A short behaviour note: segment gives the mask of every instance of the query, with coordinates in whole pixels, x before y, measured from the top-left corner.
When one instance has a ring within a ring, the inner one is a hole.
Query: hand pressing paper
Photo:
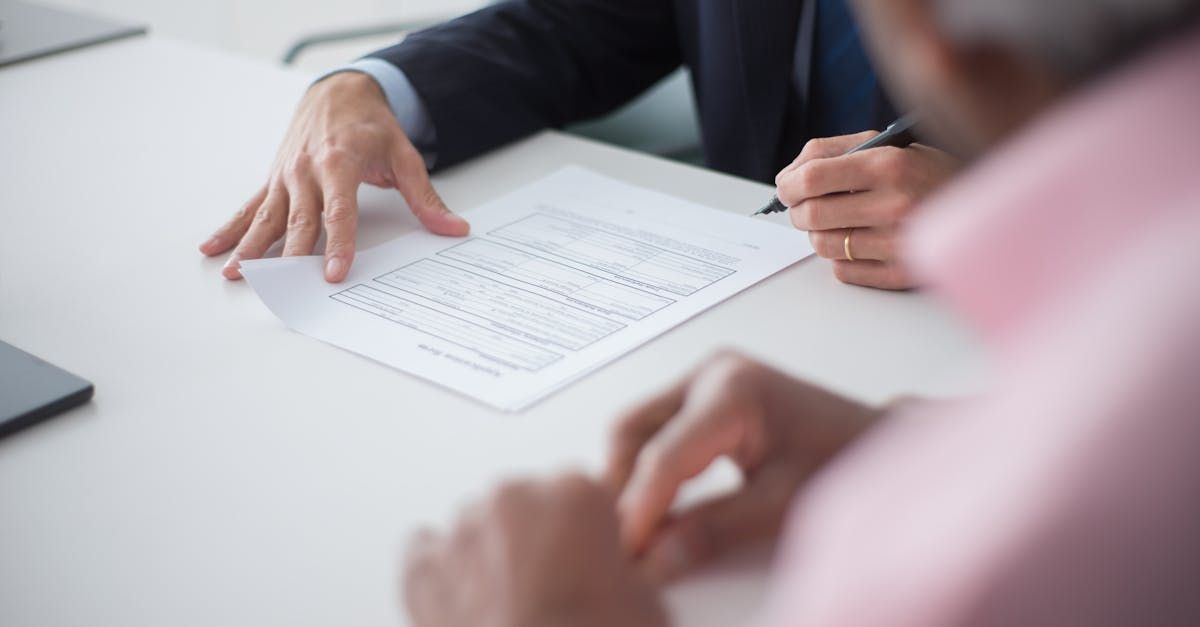
[[[569,167],[464,214],[474,227],[472,237],[453,240],[417,231],[359,254],[349,277],[340,286],[326,283],[314,258],[269,259],[243,262],[242,273],[267,306],[288,325],[298,331],[462,393],[505,411],[519,410],[812,253],[807,235],[792,229],[705,207],[636,187],[575,167]]]

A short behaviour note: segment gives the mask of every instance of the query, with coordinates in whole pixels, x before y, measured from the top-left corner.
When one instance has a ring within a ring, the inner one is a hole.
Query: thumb
[[[722,398],[711,401],[689,399],[679,414],[648,441],[638,456],[631,475],[618,500],[618,510],[621,520],[623,545],[632,555],[643,553],[656,530],[667,517],[681,485],[702,472],[720,456],[734,453],[745,438],[745,417]]]
[[[669,583],[731,553],[778,537],[789,506],[802,479],[782,468],[766,469],[736,493],[707,502],[681,514],[655,537],[640,564],[643,571],[652,582],[659,584]]]
[[[411,210],[424,227],[435,234],[453,236],[465,236],[471,231],[467,221],[450,211],[432,185],[422,156],[406,138],[401,137],[397,141],[397,147],[392,158],[392,169],[396,188],[406,200]]]

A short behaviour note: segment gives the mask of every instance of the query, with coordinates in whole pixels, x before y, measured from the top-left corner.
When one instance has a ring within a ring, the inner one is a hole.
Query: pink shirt
[[[773,626],[967,625],[1200,625],[1200,30],[1184,38],[1120,71],[1037,120],[924,208],[909,236],[914,264],[940,297],[972,322],[992,352],[997,376],[992,390],[982,398],[950,404],[915,405],[894,416],[819,476],[794,505],[764,623]]]

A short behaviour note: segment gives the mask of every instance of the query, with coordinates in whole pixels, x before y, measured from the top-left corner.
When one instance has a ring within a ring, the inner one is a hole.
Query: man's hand
[[[662,627],[667,623],[655,593],[620,548],[613,500],[605,489],[582,476],[568,476],[551,482],[512,483],[502,487],[483,503],[468,509],[451,535],[418,534],[410,551],[404,585],[407,606],[415,627],[487,626],[492,627]]]
[[[618,507],[625,549],[641,557],[646,572],[657,582],[673,579],[728,551],[778,536],[787,508],[801,485],[818,469],[876,420],[880,412],[808,385],[737,355],[720,355],[668,391],[629,413],[616,428],[609,465],[609,481],[621,490]],[[742,469],[745,481],[739,491],[670,517],[669,512],[680,486],[722,456],[728,456]]]
[[[871,131],[858,134],[810,141],[795,160],[776,176],[779,200],[790,209],[791,221],[797,228],[808,231],[817,255],[834,260],[835,275],[842,282],[885,289],[907,289],[915,287],[915,282],[899,255],[900,227],[917,204],[957,171],[959,162],[947,153],[917,143],[907,148],[882,147],[845,155],[847,151],[878,133]],[[850,236],[851,261],[846,254],[846,236]]]
[[[357,191],[361,183],[398,189],[422,224],[436,234],[462,236],[470,230],[466,222],[449,211],[431,185],[422,157],[402,131],[375,80],[361,73],[347,72],[328,77],[311,88],[301,102],[272,167],[268,182],[223,226],[199,247],[202,253],[213,257],[237,246],[222,272],[227,279],[240,279],[239,261],[262,257],[275,242],[284,239],[283,256],[312,255],[323,224],[327,234],[324,277],[331,282],[341,281],[347,275],[354,256],[358,212]]]

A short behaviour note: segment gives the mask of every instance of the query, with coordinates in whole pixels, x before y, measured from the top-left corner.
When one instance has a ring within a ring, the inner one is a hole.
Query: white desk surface
[[[843,286],[820,259],[802,262],[518,415],[499,415],[462,397],[285,329],[244,285],[219,278],[220,261],[201,258],[195,247],[260,184],[307,76],[154,37],[111,44],[0,70],[0,337],[95,382],[95,402],[0,442],[0,623],[7,627],[349,625],[382,627],[404,624],[396,595],[398,554],[410,532],[423,523],[448,521],[457,507],[503,477],[573,467],[600,469],[610,422],[620,409],[674,379],[717,347],[735,347],[864,400],[881,401],[906,393],[955,394],[975,388],[985,367],[971,336],[925,297]],[[571,163],[726,210],[749,211],[769,196],[768,187],[552,133],[545,133],[437,177],[436,184],[451,207],[463,209]],[[669,592],[668,600],[681,625],[741,624],[762,591],[763,569],[753,566],[701,575]],[[394,191],[366,190],[360,245],[375,245],[416,227]]]

